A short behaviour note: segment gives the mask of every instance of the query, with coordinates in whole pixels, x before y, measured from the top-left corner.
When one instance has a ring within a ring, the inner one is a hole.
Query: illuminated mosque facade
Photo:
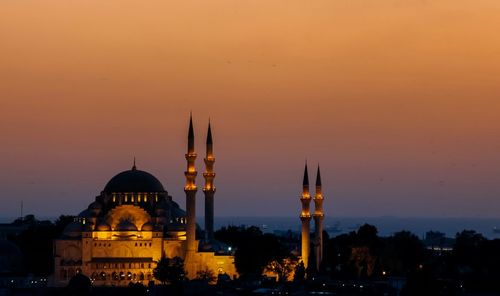
[[[196,237],[196,199],[197,187],[195,182],[197,174],[195,163],[197,155],[195,151],[193,124],[190,117],[188,136],[188,148],[185,157],[187,161],[186,182],[184,189],[186,196],[186,210],[181,209],[165,189],[159,180],[150,173],[137,169],[134,161],[132,169],[119,173],[108,182],[104,189],[86,209],[80,213],[77,219],[66,227],[61,237],[54,242],[54,261],[55,267],[54,286],[66,286],[73,275],[80,273],[89,277],[94,285],[122,286],[137,282],[144,283],[154,281],[153,272],[157,262],[163,257],[173,258],[177,256],[183,259],[188,279],[196,278],[198,272],[212,271],[214,275],[225,274],[232,278],[237,276],[233,257],[228,247],[214,239],[214,196],[216,190],[214,184],[214,165],[213,144],[210,123],[207,134],[203,193],[205,197],[205,237],[201,239]]]

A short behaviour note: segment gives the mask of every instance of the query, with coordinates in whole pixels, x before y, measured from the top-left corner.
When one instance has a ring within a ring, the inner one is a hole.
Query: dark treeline
[[[402,291],[402,295],[461,295],[464,291],[475,293],[500,293],[498,281],[500,274],[500,239],[489,240],[474,231],[465,230],[456,234],[453,250],[447,251],[437,251],[426,248],[423,241],[409,231],[401,231],[387,237],[380,237],[375,226],[365,224],[356,231],[330,238],[325,232],[324,259],[318,273],[312,265],[306,272],[309,278],[316,276],[327,276],[333,280],[358,281],[383,281],[393,278],[402,278],[406,284]],[[300,247],[300,237],[271,235],[262,233],[258,227],[236,227],[232,226],[216,231],[216,238],[236,248],[235,259],[237,270],[242,275],[260,275],[270,260],[278,260],[299,253],[294,251],[289,247],[294,245],[296,249]],[[300,267],[296,267],[299,272],[295,277],[300,279],[302,272]],[[309,260],[314,265],[314,257]]]
[[[33,274],[39,276],[47,276],[53,273],[54,258],[53,257],[53,240],[60,237],[64,229],[69,223],[73,221],[74,216],[68,216],[62,215],[54,222],[46,220],[38,220],[32,215],[28,215],[20,219],[15,220],[11,225],[24,225],[27,229],[16,235],[8,235],[7,239],[15,243],[21,251],[23,256],[23,273],[28,274]]]
[[[316,276],[342,281],[356,281],[377,282],[400,278],[404,280],[405,285],[402,291],[402,295],[459,295],[463,292],[472,293],[500,293],[500,286],[497,281],[500,277],[500,239],[489,240],[475,231],[465,230],[456,234],[450,250],[438,251],[427,248],[422,240],[410,232],[402,231],[387,237],[380,237],[375,226],[365,224],[356,231],[330,238],[326,232],[324,236],[324,259],[318,273],[313,265],[315,259],[310,257],[311,267],[306,271],[298,264],[294,264],[295,283],[305,282]],[[230,226],[222,228],[215,233],[216,239],[234,248],[235,261],[236,267],[242,278],[255,278],[260,276],[273,261],[277,273],[287,274],[286,263],[296,261],[300,250],[300,236],[290,231],[283,235],[264,233],[257,227]],[[24,223],[29,226],[23,232],[7,238],[17,245],[22,252],[24,264],[24,274],[49,275],[53,272],[53,240],[60,236],[65,226],[74,219],[70,216],[62,216],[54,223],[47,221],[38,221],[32,216],[28,216],[13,223]]]

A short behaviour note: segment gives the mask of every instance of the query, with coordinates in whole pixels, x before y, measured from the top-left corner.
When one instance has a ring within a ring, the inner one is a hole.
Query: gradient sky
[[[0,217],[17,217],[22,199],[26,212],[42,216],[77,213],[86,207],[114,174],[131,167],[134,154],[139,168],[156,175],[182,207],[188,113],[193,110],[198,153],[197,168],[203,171],[202,158],[208,118],[212,118],[216,161],[216,216],[298,216],[304,158],[308,158],[312,173],[317,162],[321,163],[325,197],[325,211],[327,216],[417,216],[500,217],[500,17],[500,0],[395,0],[233,1],[27,0],[4,0],[0,2]],[[198,213],[202,214],[202,194],[200,190]]]

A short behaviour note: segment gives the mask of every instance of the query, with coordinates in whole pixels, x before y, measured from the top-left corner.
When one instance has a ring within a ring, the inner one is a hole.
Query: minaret
[[[214,185],[215,172],[214,171],[214,165],[215,159],[213,155],[213,146],[211,128],[210,122],[209,120],[208,131],[206,141],[206,156],[204,159],[206,169],[203,174],[205,181],[205,185],[203,190],[205,197],[205,236],[207,240],[213,240],[214,224],[214,196],[216,189]]]
[[[197,251],[196,238],[196,196],[197,188],[195,181],[197,174],[196,170],[195,165],[196,154],[194,148],[194,134],[192,120],[192,116],[190,115],[189,129],[188,134],[188,150],[185,156],[187,163],[187,170],[185,173],[186,180],[186,184],[184,188],[186,195],[186,217],[187,221],[186,230],[186,250],[188,255]]]
[[[310,205],[311,197],[309,191],[309,184],[307,164],[306,162],[305,167],[303,181],[303,190],[301,198],[300,198],[302,206],[302,210],[300,216],[302,222],[301,241],[301,255],[305,268],[309,267],[308,266],[308,262],[310,250],[310,222],[311,218],[310,211]]]
[[[313,215],[315,223],[315,236],[314,243],[315,249],[316,267],[318,271],[322,261],[323,255],[323,222],[324,218],[323,205],[322,185],[321,182],[320,169],[319,164],[317,169],[316,186],[316,190],[314,198],[315,210]]]

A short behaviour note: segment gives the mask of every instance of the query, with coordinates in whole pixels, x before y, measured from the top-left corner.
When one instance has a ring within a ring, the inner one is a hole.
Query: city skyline
[[[189,1],[175,4],[153,1],[148,5],[128,1],[44,2],[4,2],[0,4],[0,34],[5,41],[0,50],[0,124],[2,168],[0,178],[2,207],[0,217],[16,217],[22,200],[25,211],[42,217],[76,213],[103,190],[107,181],[117,173],[131,168],[135,156],[138,168],[155,175],[184,209],[185,138],[189,113],[193,112],[197,154],[202,155],[209,117],[212,124],[217,177],[216,216],[298,216],[304,160],[312,167],[321,164],[326,216],[377,216],[500,217],[500,156],[499,97],[500,45],[497,36],[499,4],[486,1],[443,1],[431,3],[426,1],[350,1],[319,1],[306,5],[298,2],[272,1],[261,5],[251,2],[214,1],[211,5]],[[204,171],[201,157],[195,161],[198,172]],[[203,196],[197,195],[197,208],[203,209]],[[204,182],[200,172],[197,178],[198,187]]]

